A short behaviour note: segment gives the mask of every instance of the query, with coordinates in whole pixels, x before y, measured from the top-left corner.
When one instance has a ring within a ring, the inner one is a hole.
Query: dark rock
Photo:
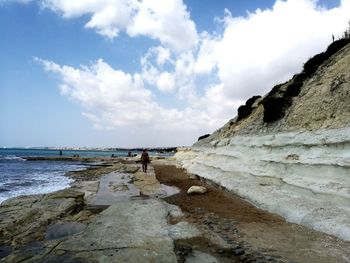
[[[285,83],[281,84],[279,84],[274,86],[270,92],[268,94],[266,98],[268,98],[276,96],[280,91],[280,89]]]
[[[249,107],[252,107],[256,100],[262,97],[258,95],[259,96],[254,96],[250,98],[247,100],[245,105]]]
[[[286,97],[294,97],[299,95],[302,87],[303,83],[302,81],[296,82],[294,81],[290,84],[289,84],[283,96]]]
[[[291,105],[291,103],[290,99],[281,97],[282,98],[275,98],[271,97],[263,101],[264,111],[264,116],[263,120],[266,122],[272,122],[280,119],[284,117],[286,109]]]
[[[307,76],[311,76],[314,72],[315,73],[318,68],[327,58],[327,57],[324,52],[322,52],[318,54],[309,59],[304,65],[304,69],[303,71]]]
[[[241,105],[238,109],[238,116],[237,121],[244,119],[250,115],[252,111],[252,108],[245,105]]]
[[[248,258],[248,256],[244,254],[240,256],[240,260],[244,262],[247,262]]]
[[[328,46],[327,50],[316,55],[309,59],[304,65],[302,72],[293,76],[293,78],[287,86],[286,89],[281,89],[287,82],[274,86],[262,102],[264,107],[264,116],[263,120],[266,122],[272,122],[280,119],[284,117],[286,109],[291,106],[291,98],[299,95],[304,82],[304,81],[312,76],[322,64],[326,62],[326,60],[350,43],[350,39],[343,38],[334,42]],[[238,120],[243,118],[249,115],[251,110],[248,106],[244,106],[239,107]]]
[[[12,250],[12,247],[10,246],[0,246],[0,259],[4,258],[10,254]]]
[[[245,253],[244,249],[240,248],[236,248],[238,249],[234,249],[233,252],[236,256],[239,256],[244,254]]]
[[[239,245],[235,243],[232,243],[231,247],[235,250],[236,249],[240,249],[243,248]],[[234,242],[234,241],[233,240],[233,242]]]
[[[253,107],[252,107],[254,103],[257,99],[261,98],[261,96],[254,96],[252,97],[246,101],[245,105],[241,105],[238,109],[238,114],[237,121],[241,120],[247,117],[252,113],[253,109]]]
[[[303,72],[307,75],[305,76],[309,77],[314,73],[315,73],[319,66],[320,66],[329,58],[336,53],[345,46],[350,43],[350,39],[340,39],[336,41],[335,41],[331,44],[330,44],[325,52],[322,52],[314,56],[307,61],[304,65],[304,67]]]
[[[198,138],[198,142],[199,141],[206,138],[210,136],[210,134],[206,134],[201,136]]]

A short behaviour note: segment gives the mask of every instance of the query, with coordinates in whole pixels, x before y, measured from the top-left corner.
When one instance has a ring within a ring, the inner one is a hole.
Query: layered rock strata
[[[264,101],[271,93],[263,98],[255,100],[251,107],[251,113],[243,118],[234,118],[210,136],[199,141],[190,148],[180,150],[176,157],[189,172],[214,181],[258,206],[283,216],[288,220],[336,236],[345,240],[350,240],[350,54],[350,45],[348,44],[326,60],[311,76],[304,80],[297,96],[290,97],[288,108],[284,108],[283,118],[272,122],[264,120],[265,109]],[[284,96],[294,79],[278,86],[273,95],[277,98]]]

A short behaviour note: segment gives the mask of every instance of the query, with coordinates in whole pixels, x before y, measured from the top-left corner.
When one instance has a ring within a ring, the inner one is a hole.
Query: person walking
[[[147,149],[144,149],[141,155],[142,170],[146,173],[147,171],[147,166],[150,161],[149,155],[148,154]]]

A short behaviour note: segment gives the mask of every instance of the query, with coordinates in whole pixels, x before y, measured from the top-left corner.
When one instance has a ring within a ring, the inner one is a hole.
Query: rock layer
[[[350,45],[348,45],[324,62],[312,76],[304,81],[298,96],[291,98],[290,105],[282,119],[269,123],[264,122],[264,106],[259,102],[246,119],[240,120],[234,119],[208,137],[199,141],[190,149],[183,149],[178,152],[176,157],[189,172],[214,181],[258,206],[283,216],[288,220],[341,238],[350,241],[350,81]],[[289,82],[279,86],[279,91],[287,89]]]

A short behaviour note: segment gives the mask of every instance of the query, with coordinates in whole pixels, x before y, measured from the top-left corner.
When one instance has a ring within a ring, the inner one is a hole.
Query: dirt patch
[[[253,222],[263,223],[266,222],[272,222],[275,224],[280,224],[284,223],[284,219],[282,217],[268,213],[266,211],[259,209],[238,197],[217,188],[202,181],[194,179],[189,179],[189,176],[185,170],[177,168],[174,166],[168,166],[156,165],[154,166],[157,178],[162,183],[175,186],[181,189],[180,194],[165,198],[169,203],[178,204],[185,212],[193,212],[195,209],[202,208],[207,212],[212,212],[222,217],[233,218],[242,222],[248,223]],[[187,195],[187,191],[192,185],[197,185],[206,187],[208,191],[203,195]]]
[[[210,252],[222,255],[220,262],[226,262],[225,259],[233,253],[241,262],[284,262],[317,262],[321,263],[338,262],[350,262],[350,243],[322,233],[308,229],[299,225],[288,223],[281,217],[257,208],[251,204],[239,197],[198,179],[191,179],[184,169],[169,165],[155,164],[154,167],[157,179],[162,183],[177,187],[181,190],[179,194],[165,198],[167,202],[179,206],[186,214],[186,220],[216,234],[230,245],[231,250],[226,247],[219,248],[212,244],[196,240],[180,241],[188,247],[199,247],[199,251],[208,252],[207,247],[216,247]],[[186,190],[193,185],[205,186],[209,191],[203,195],[187,195]],[[224,250],[223,254],[219,253]]]

